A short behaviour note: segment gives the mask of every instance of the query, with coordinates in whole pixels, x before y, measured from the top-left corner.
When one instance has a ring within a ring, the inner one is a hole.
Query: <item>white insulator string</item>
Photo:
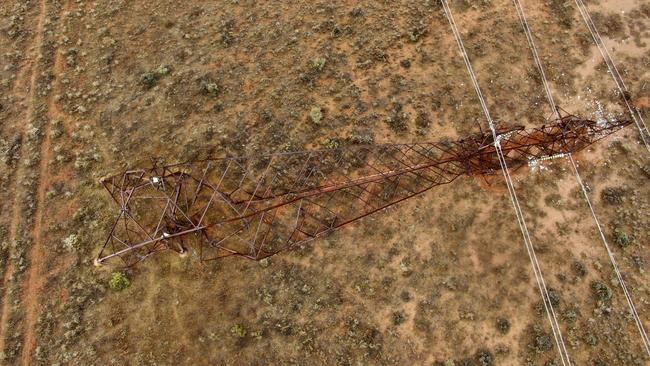
[[[578,168],[571,154],[567,154],[570,161],[576,177],[589,208],[609,257],[611,263],[625,296],[631,314],[642,339],[646,351],[650,356],[650,343],[642,322],[639,316],[620,269],[603,231],[602,226],[597,216],[588,194],[587,190],[580,175]],[[519,17],[537,66],[539,70],[549,103],[553,109],[559,112],[556,106],[550,86],[545,73],[543,64],[539,56],[529,24],[528,24],[524,9],[519,0],[513,0]]]
[[[441,0],[441,2],[469,74],[493,136],[495,143],[495,147],[503,175],[506,182],[511,201],[515,210],[516,216],[533,269],[545,310],[554,335],[555,340],[560,356],[563,365],[571,365],[569,355],[563,340],[560,327],[555,312],[551,303],[546,285],[525,221],[524,216],[515,191],[513,182],[508,169],[506,160],[500,145],[500,140],[480,87],[454,19],[450,8],[446,0]]]

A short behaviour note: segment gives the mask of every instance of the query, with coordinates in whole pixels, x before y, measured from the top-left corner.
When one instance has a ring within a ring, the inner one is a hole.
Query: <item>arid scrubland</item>
[[[400,204],[302,248],[258,263],[235,259],[200,264],[194,256],[159,255],[131,269],[119,269],[119,262],[97,268],[92,262],[117,211],[99,183],[100,178],[127,168],[147,165],[152,157],[171,162],[210,156],[229,156],[378,142],[440,141],[487,129],[487,124],[439,1],[250,1],[4,0],[0,5],[0,213],[0,356],[6,365],[155,365],[198,364],[255,365],[559,365],[558,355],[504,183],[495,177],[490,184],[468,177]],[[568,160],[556,159],[514,174],[515,183],[569,352],[577,365],[646,365],[649,360]],[[650,210],[650,160],[633,125],[575,157],[644,324],[650,329]],[[492,114],[499,125],[541,126],[552,115],[513,4],[506,0],[456,1],[451,5]],[[523,1],[558,103],[567,111],[588,118],[626,118],[622,100],[572,0]],[[588,1],[589,8],[631,91],[628,97],[648,120],[650,107],[650,3],[644,0]]]

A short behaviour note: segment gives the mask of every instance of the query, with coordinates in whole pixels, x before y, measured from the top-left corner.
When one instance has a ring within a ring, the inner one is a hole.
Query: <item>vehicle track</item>
[[[39,313],[38,295],[44,283],[39,276],[44,260],[40,246],[43,199],[45,195],[45,186],[42,179],[43,172],[47,170],[48,155],[43,153],[49,150],[49,123],[51,119],[50,106],[53,102],[50,94],[50,74],[47,70],[52,67],[56,52],[55,41],[52,39],[60,11],[60,3],[40,0],[35,18],[36,27],[31,46],[26,48],[27,57],[24,64],[18,74],[15,93],[24,103],[24,113],[17,118],[16,125],[22,136],[19,162],[12,175],[14,180],[12,190],[14,198],[9,233],[9,239],[12,244],[10,259],[4,274],[5,293],[2,306],[2,316],[0,320],[0,349],[4,354],[4,363],[16,364],[18,355],[22,364],[31,364],[30,358],[35,347],[34,327]]]
[[[36,209],[32,231],[33,243],[29,255],[30,266],[28,270],[24,291],[25,325],[24,339],[21,360],[21,364],[30,365],[37,342],[35,329],[41,310],[39,297],[50,274],[43,273],[47,259],[46,253],[43,249],[42,237],[43,231],[43,220],[45,208],[46,192],[48,186],[50,171],[48,167],[51,160],[51,128],[52,122],[62,118],[62,114],[51,92],[46,97],[47,110],[49,123],[44,126],[43,137],[40,147],[39,180],[36,192]],[[58,47],[50,51],[54,53],[52,66],[55,78],[64,71],[64,58]],[[71,2],[66,0],[63,10],[69,10]],[[62,9],[54,10],[60,14]]]
[[[8,345],[9,330],[9,324],[12,314],[11,304],[14,300],[16,286],[13,282],[15,276],[16,266],[14,262],[19,230],[22,224],[21,211],[22,213],[21,196],[18,192],[22,187],[18,184],[24,174],[24,166],[22,162],[22,158],[25,152],[25,144],[21,143],[17,159],[18,163],[14,173],[10,191],[14,193],[14,198],[9,226],[9,241],[12,245],[9,251],[10,258],[6,265],[3,277],[3,292],[2,310],[0,317],[0,351],[5,352],[5,357],[11,354],[5,351]],[[36,87],[38,74],[35,69],[37,60],[43,41],[43,33],[45,25],[45,0],[41,0],[38,6],[35,24],[37,24],[30,46],[26,46],[27,54],[24,64],[18,69],[16,81],[13,86],[13,94],[23,101],[25,112],[18,118],[24,122],[16,124],[24,141],[28,124],[27,121],[31,121],[34,115],[34,109],[33,100],[36,96]]]
[[[25,100],[26,90],[22,93],[18,89],[27,85],[31,74],[31,65],[28,59],[23,58],[16,70],[16,75],[11,81],[7,95],[11,96],[10,100],[15,103],[10,107],[12,110],[8,116],[3,118],[3,122],[0,126],[0,133],[2,137],[13,140],[17,130],[22,130],[21,126],[15,126],[11,123],[14,115],[16,109],[20,109],[15,106]],[[4,325],[4,318],[3,314],[7,314],[8,310],[9,302],[6,298],[6,289],[9,285],[10,275],[12,272],[12,266],[10,266],[10,248],[2,248],[0,250],[0,325]],[[11,201],[8,208],[10,212],[13,210],[14,201],[11,192],[15,192],[16,181],[13,174],[6,174],[6,181],[2,182],[0,188],[0,199],[7,201]],[[29,5],[25,5],[16,12],[16,16],[20,16],[24,19],[18,29],[22,29],[27,19],[31,17],[34,10]],[[0,223],[3,229],[8,231],[2,233],[2,239],[11,239],[11,234],[9,231],[12,221],[5,216]],[[25,38],[18,36],[13,40],[14,50],[19,50],[21,54],[27,49]],[[6,168],[11,168],[16,163],[9,163]],[[19,96],[22,94],[23,98],[12,98],[15,96]],[[19,160],[21,156],[16,156],[14,160]],[[1,345],[4,338],[0,338]],[[10,44],[13,42],[9,41],[6,43]],[[15,6],[13,10],[17,10]],[[7,51],[11,48],[7,47]]]

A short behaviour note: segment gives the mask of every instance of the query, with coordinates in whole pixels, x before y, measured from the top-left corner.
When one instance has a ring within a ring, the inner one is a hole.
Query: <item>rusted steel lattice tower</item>
[[[453,142],[376,145],[354,145],[338,149],[292,152],[250,157],[237,157],[199,161],[127,171],[101,181],[118,207],[117,217],[96,260],[98,264],[118,256],[127,265],[132,265],[158,252],[168,250],[184,253],[190,243],[195,243],[201,260],[210,260],[234,255],[259,260],[321,236],[343,226],[435,187],[453,182],[460,176],[491,175],[499,171],[500,167],[492,134],[475,135]],[[595,122],[572,116],[565,116],[549,125],[532,129],[513,127],[498,131],[498,139],[508,166],[514,171],[534,160],[576,152],[630,124],[630,121]]]

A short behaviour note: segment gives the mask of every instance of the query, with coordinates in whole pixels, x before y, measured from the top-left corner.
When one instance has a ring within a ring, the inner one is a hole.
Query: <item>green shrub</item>
[[[499,318],[496,323],[498,331],[503,334],[509,333],[508,332],[510,328],[510,322],[505,318]]]
[[[615,205],[619,205],[623,203],[624,198],[627,193],[627,189],[620,187],[606,187],[601,193],[601,198],[606,204]]]
[[[552,338],[549,334],[544,331],[542,327],[538,325],[534,325],[532,328],[530,333],[531,337],[531,341],[528,345],[529,349],[539,354],[544,353],[550,351],[553,347],[553,343]]]
[[[246,329],[243,325],[239,324],[235,324],[237,325],[232,326],[230,330],[233,335],[238,338],[242,338],[246,337],[247,333],[248,333]]]
[[[341,145],[341,141],[339,138],[335,137],[330,137],[321,142],[321,143],[325,148],[330,149],[335,149],[340,147]]]
[[[364,145],[373,144],[374,142],[374,138],[372,135],[368,134],[353,134],[349,139],[352,144],[360,144]]]
[[[427,33],[426,29],[421,27],[417,27],[410,30],[412,31],[407,32],[407,36],[409,41],[414,43],[418,41],[421,37]]]
[[[156,70],[156,74],[163,76],[167,75],[172,71],[171,67],[166,65],[162,65]]]
[[[393,312],[392,316],[393,324],[395,325],[399,325],[405,322],[406,320],[406,315],[404,312],[400,311],[395,311],[397,312]]]
[[[576,261],[573,263],[573,267],[574,271],[578,277],[584,277],[587,273],[587,268],[582,262]]]
[[[114,272],[109,282],[109,285],[111,289],[120,291],[130,287],[131,283],[128,277],[122,272]]]
[[[615,243],[624,248],[628,246],[632,243],[632,239],[628,234],[618,228],[614,230],[614,239]]]
[[[204,93],[210,95],[214,96],[218,96],[218,95],[220,91],[220,87],[216,83],[212,82],[207,82],[203,84],[203,89]]]
[[[160,78],[169,74],[172,70],[170,66],[163,65],[153,71],[149,71],[142,74],[140,78],[140,82],[146,89],[150,89],[154,87],[157,83]]]
[[[592,283],[592,288],[596,297],[599,301],[607,301],[611,299],[613,294],[611,288],[604,283],[599,281],[597,281]]]
[[[561,299],[560,295],[559,294],[556,290],[548,288],[548,297],[550,302],[553,307],[557,307],[560,305]]]
[[[315,69],[318,71],[322,71],[326,64],[326,59],[321,57],[317,57],[319,58],[316,58],[312,61],[314,69]]]
[[[146,72],[141,75],[140,81],[143,86],[148,89],[149,89],[153,88],[156,84],[158,79],[158,77],[155,73],[151,72]]]
[[[421,129],[425,129],[429,127],[430,125],[430,119],[428,113],[427,113],[423,111],[419,111],[417,115],[415,122],[417,127]]]
[[[542,333],[535,336],[534,341],[533,347],[536,352],[538,353],[542,353],[550,351],[552,349],[553,345],[551,337],[547,334]]]
[[[321,121],[323,116],[321,107],[315,106],[313,107],[312,107],[309,113],[309,115],[312,121],[316,124],[320,124]]]
[[[255,339],[260,340],[262,339],[262,331],[260,330],[256,331],[254,331],[250,333],[250,336]]]
[[[477,360],[480,366],[490,366],[494,364],[493,357],[490,351],[486,350],[481,350],[477,352],[476,357]]]
[[[598,344],[598,340],[597,336],[592,333],[587,333],[586,335],[585,333],[584,339],[585,343],[586,343],[592,347],[597,345]]]
[[[385,117],[385,121],[394,132],[400,133],[404,132],[408,130],[408,121],[409,117],[408,113],[404,112],[402,103],[398,102],[395,102],[392,109],[389,110],[389,114]]]

